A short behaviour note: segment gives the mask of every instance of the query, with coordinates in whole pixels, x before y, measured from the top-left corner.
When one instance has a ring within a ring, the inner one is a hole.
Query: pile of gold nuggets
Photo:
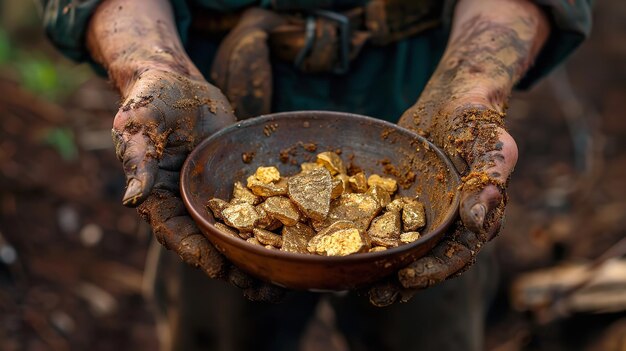
[[[416,199],[397,195],[392,199],[397,190],[397,180],[373,174],[368,177],[362,172],[349,176],[342,160],[335,152],[323,152],[317,155],[315,163],[302,163],[300,173],[290,177],[281,176],[277,167],[259,167],[254,174],[247,178],[247,187],[240,182],[234,184],[233,195],[230,203],[216,197],[208,201],[208,207],[218,221],[214,225],[226,234],[241,238],[252,244],[294,253],[306,253],[329,256],[341,256],[359,253],[381,251],[414,241],[420,237],[419,230],[426,225],[424,205]]]

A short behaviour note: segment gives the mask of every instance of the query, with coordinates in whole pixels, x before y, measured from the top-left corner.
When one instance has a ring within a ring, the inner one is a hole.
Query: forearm
[[[437,68],[423,92],[416,106],[421,118],[431,118],[434,113],[449,112],[446,108],[453,109],[468,103],[479,104],[491,109],[502,112],[513,87],[533,62],[548,35],[549,27],[547,19],[536,5],[526,0],[461,0],[456,8],[452,31],[446,50]],[[424,121],[415,122],[406,116],[399,122],[407,127],[422,125]]]
[[[106,68],[112,81],[124,97],[135,80],[142,73],[149,69],[159,69],[176,72],[182,75],[194,77],[201,77],[200,73],[190,60],[183,48],[175,26],[173,11],[168,0],[107,0],[100,5],[94,14],[89,24],[87,35],[87,44],[92,58]]]

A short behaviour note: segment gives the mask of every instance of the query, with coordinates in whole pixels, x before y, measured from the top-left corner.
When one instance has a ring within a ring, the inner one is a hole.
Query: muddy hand
[[[201,233],[187,212],[178,194],[179,180],[179,171],[188,153],[205,137],[235,121],[231,107],[218,89],[201,80],[195,80],[169,72],[149,71],[140,76],[115,118],[113,132],[117,155],[123,163],[128,185],[123,201],[126,206],[138,206],[138,213],[151,224],[156,238],[162,245],[178,254],[185,263],[201,268],[210,278],[227,280],[243,289],[245,296],[252,300],[277,301],[282,295],[282,289],[261,283],[244,274],[226,260]]]
[[[242,289],[247,298],[254,301],[279,302],[284,294],[284,290],[274,285],[262,283],[242,272],[228,261],[222,255],[204,236],[199,230],[192,219],[188,215],[180,198],[167,190],[155,189],[149,197],[138,207],[138,211],[142,218],[151,224],[156,238],[164,247],[175,252],[187,263],[199,268],[211,278],[225,280]]]
[[[210,277],[225,279],[242,289],[249,299],[275,301],[282,293],[281,289],[258,282],[236,269],[208,242],[188,215],[179,196],[179,174],[181,166],[189,153],[201,140],[236,121],[232,108],[220,90],[207,82],[184,50],[175,25],[173,8],[168,0],[133,1],[107,0],[98,6],[89,23],[86,40],[92,59],[106,68],[110,80],[123,97],[122,104],[115,118],[112,133],[118,158],[122,161],[127,180],[127,186],[123,200],[124,204],[132,207],[139,206],[138,211],[152,226],[156,237],[165,247],[174,251],[187,263],[200,268]]]
[[[444,55],[416,104],[406,111],[398,123],[426,137],[445,151],[462,175],[460,217],[440,243],[426,256],[399,270],[397,274],[371,288],[368,294],[373,305],[382,306],[409,299],[415,291],[431,286],[456,275],[471,266],[482,246],[499,232],[504,216],[507,182],[517,160],[517,145],[504,128],[506,104],[514,85],[524,75],[545,41],[549,31],[548,21],[538,7],[529,1],[501,0],[466,0],[457,4],[451,35]]]
[[[201,80],[196,80],[170,72],[150,70],[139,76],[123,103],[115,118],[112,133],[118,158],[122,161],[127,180],[127,187],[123,200],[124,205],[134,207],[141,203],[150,193],[153,187],[177,191],[179,171],[188,153],[204,138],[235,121],[231,107],[218,89]]]
[[[407,301],[416,290],[432,286],[469,268],[483,245],[498,233],[503,220],[506,197],[505,191],[507,180],[515,165],[517,158],[517,148],[513,139],[501,126],[502,115],[495,111],[486,109],[480,105],[465,105],[455,111],[449,120],[458,122],[448,133],[447,142],[440,144],[462,173],[461,200],[459,211],[460,219],[455,222],[445,238],[426,256],[398,271],[397,276],[375,286],[369,292],[370,301],[377,306],[385,306],[396,301]],[[408,114],[415,115],[415,110],[408,110]]]

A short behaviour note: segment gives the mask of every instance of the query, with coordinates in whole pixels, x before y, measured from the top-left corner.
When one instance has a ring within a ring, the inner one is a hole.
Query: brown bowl
[[[202,142],[191,152],[181,171],[181,192],[186,207],[205,236],[233,263],[250,274],[266,281],[292,289],[325,290],[346,290],[372,283],[408,264],[429,252],[445,234],[446,230],[455,219],[458,211],[460,178],[452,164],[442,151],[421,136],[391,123],[359,115],[335,112],[304,111],[272,114],[243,121],[219,131]],[[275,165],[284,176],[298,173],[300,163],[314,160],[318,152],[339,149],[345,162],[349,160],[368,174],[398,171],[407,188],[399,187],[401,195],[418,196],[426,207],[427,225],[422,231],[423,236],[415,242],[380,252],[364,253],[340,257],[329,257],[270,250],[222,233],[213,226],[215,219],[205,205],[210,198],[230,199],[234,181],[243,181],[260,166]],[[409,170],[415,174],[415,182],[410,182]]]

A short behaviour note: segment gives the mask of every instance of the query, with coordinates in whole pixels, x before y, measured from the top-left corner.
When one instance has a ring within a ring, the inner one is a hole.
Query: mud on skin
[[[533,28],[537,26],[537,20],[532,16],[521,17],[506,25],[494,22],[481,15],[475,15],[464,23],[460,29],[460,34],[449,43],[447,51],[417,103],[402,116],[400,124],[427,136],[448,154],[464,177],[463,182],[464,203],[481,203],[479,191],[492,184],[502,194],[509,175],[497,170],[499,164],[515,163],[516,155],[504,155],[502,140],[506,103],[513,85],[527,69],[530,64],[533,36]],[[487,204],[461,210],[464,221],[473,230],[482,232],[493,227],[493,223],[487,223],[488,213],[496,206],[504,207],[504,196],[494,196],[501,201],[490,200]]]
[[[463,176],[461,203],[461,219],[454,224],[448,236],[429,254],[399,271],[397,276],[372,288],[367,292],[371,303],[377,306],[385,306],[397,301],[407,301],[416,289],[426,288],[461,273],[472,265],[483,244],[494,236],[499,230],[506,202],[505,188],[511,171],[517,160],[517,149],[514,141],[504,128],[506,102],[514,85],[530,66],[548,35],[548,21],[538,7],[530,2],[516,1],[479,1],[467,0],[457,5],[451,38],[443,58],[416,104],[404,113],[399,124],[427,137],[446,152]]]
[[[210,277],[227,280],[244,290],[244,295],[253,300],[274,301],[279,300],[284,291],[277,287],[264,284],[247,276],[231,265],[203,236],[187,213],[178,194],[179,171],[188,153],[203,138],[236,121],[232,108],[222,93],[206,81],[184,51],[175,26],[173,12],[169,1],[163,0],[140,1],[111,0],[100,3],[89,23],[87,34],[87,46],[93,59],[107,69],[110,80],[122,95],[122,102],[113,124],[113,138],[118,158],[122,161],[128,184],[123,204],[130,206],[139,206],[138,211],[151,225],[156,238],[167,248],[176,252],[186,263],[200,268]]]

